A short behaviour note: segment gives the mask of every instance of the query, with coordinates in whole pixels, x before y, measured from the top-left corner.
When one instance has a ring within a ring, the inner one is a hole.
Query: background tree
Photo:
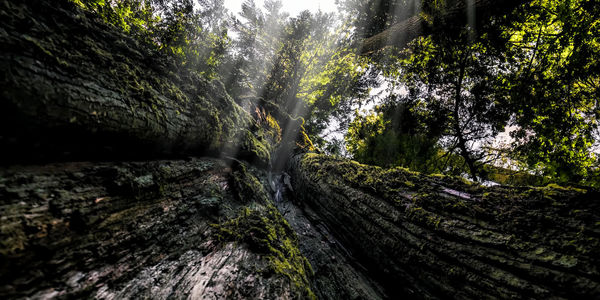
[[[399,85],[410,92],[405,96],[390,97],[396,101],[391,107],[402,107],[415,116],[413,125],[404,125],[415,128],[404,131],[408,134],[423,126],[429,138],[437,139],[437,143],[444,150],[444,154],[436,158],[445,161],[436,164],[441,172],[447,172],[449,166],[458,170],[465,169],[475,181],[482,175],[482,167],[490,158],[481,146],[491,142],[496,135],[504,128],[509,116],[505,102],[506,97],[501,97],[495,79],[499,73],[495,67],[503,62],[502,55],[492,49],[484,39],[472,40],[467,29],[454,35],[434,35],[414,41],[409,49],[399,55],[396,61],[389,61],[382,64],[385,69],[383,75],[394,78]],[[427,142],[423,146],[426,151],[416,151],[424,155],[428,154],[438,156],[431,143]],[[448,162],[456,162],[456,156],[462,157],[462,161],[457,165],[450,166]],[[408,156],[397,160],[407,162],[412,155],[403,150]],[[391,120],[398,118],[388,113],[383,115]],[[426,142],[415,136],[416,141]]]
[[[431,137],[438,138],[437,145],[443,149],[443,157],[433,158],[439,160],[445,158],[444,163],[438,163],[442,172],[450,171],[445,161],[449,162],[451,168],[461,171],[463,163],[472,178],[485,177],[485,172],[493,169],[490,164],[499,157],[510,162],[511,168],[524,167],[523,171],[544,176],[555,182],[577,182],[594,185],[598,164],[597,156],[593,152],[594,132],[598,130],[598,53],[591,50],[598,46],[598,9],[588,1],[533,1],[525,7],[506,16],[494,17],[488,25],[478,27],[475,33],[471,27],[460,24],[451,30],[444,28],[428,36],[413,41],[408,49],[402,52],[392,50],[373,56],[375,64],[383,71],[382,75],[404,91],[408,90],[411,98],[393,97],[398,103],[392,106],[410,107],[416,114],[429,115],[426,124]],[[359,159],[365,153],[376,153],[369,150],[358,154],[356,146],[361,142],[352,140],[360,137],[350,131],[348,138],[351,152]],[[505,128],[510,128],[513,142],[502,150],[496,147]],[[381,144],[393,145],[390,139],[375,138],[364,144],[374,149],[382,149]],[[386,125],[394,118],[381,113]],[[361,128],[359,119],[354,124],[355,128]],[[393,159],[399,163],[405,160]],[[384,130],[380,134],[390,134]]]
[[[162,59],[168,64],[172,64],[174,73],[182,68],[195,71],[201,76],[210,79],[217,78],[217,71],[220,65],[228,43],[226,11],[222,0],[176,0],[172,1],[160,0],[71,0],[75,3],[84,8],[94,12],[106,22],[115,26],[145,42],[150,46],[163,53]]]
[[[257,6],[253,0],[243,2],[239,17],[233,16],[232,29],[236,36],[232,42],[232,47],[226,58],[226,61],[222,69],[222,77],[229,93],[238,101],[244,98],[260,96],[266,82],[268,73],[273,67],[273,60],[279,50],[282,46],[281,41],[282,29],[289,14],[281,11],[282,4],[278,1],[265,1],[264,10]]]
[[[426,126],[437,121],[433,115],[425,115],[417,112],[417,101],[412,101],[417,98],[409,95],[403,96],[390,94],[381,105],[376,106],[373,112],[361,113],[357,111],[354,119],[350,125],[345,139],[348,152],[356,159],[364,163],[386,167],[397,166],[403,166],[418,171],[428,173],[441,173],[443,168],[439,163],[442,149],[438,146],[439,133],[431,130],[441,128],[441,126]]]
[[[243,4],[239,19],[234,20],[234,29],[237,36],[224,70],[228,75],[223,76],[230,94],[240,102],[246,101],[246,106],[267,107],[274,107],[293,118],[303,117],[305,133],[319,146],[325,148],[328,142],[320,136],[323,132],[332,128],[331,123],[338,125],[333,130],[345,131],[350,120],[353,103],[358,102],[367,95],[371,77],[365,75],[367,71],[366,61],[354,53],[349,36],[350,29],[347,24],[337,22],[332,14],[303,12],[293,18],[280,12],[281,3],[277,1],[266,1],[263,10],[252,1],[247,1]],[[287,116],[278,118],[283,128],[286,128]],[[329,145],[330,150],[337,151],[335,146]]]
[[[504,79],[511,91],[511,105],[516,129],[512,134],[514,151],[512,157],[527,162],[531,169],[552,177],[561,182],[593,181],[594,164],[597,169],[598,156],[590,150],[595,138],[593,134],[598,128],[600,85],[600,55],[597,50],[600,46],[600,8],[591,1],[584,0],[574,1],[561,1],[535,0],[528,9],[518,12],[516,20],[511,27],[505,29],[506,36],[510,38],[511,53],[516,63],[512,65],[510,75]]]

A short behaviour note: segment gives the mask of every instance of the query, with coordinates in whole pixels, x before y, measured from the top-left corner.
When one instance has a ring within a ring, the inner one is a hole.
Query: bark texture
[[[92,15],[85,13],[68,1],[16,1],[0,0],[0,67],[3,71],[0,75],[0,145],[8,154],[0,158],[5,163],[20,161],[68,159],[144,158],[171,155],[226,154],[265,162],[269,160],[269,144],[253,133],[256,125],[252,117],[229,97],[219,81],[210,82],[163,57],[157,49],[128,37],[118,29],[104,24]]]
[[[296,157],[291,169],[292,185],[302,204],[315,213],[313,217],[327,226],[333,236],[347,248],[351,255],[368,268],[371,276],[381,284],[389,297],[476,299],[518,298],[523,299],[584,299],[597,298],[600,294],[600,202],[600,193],[556,186],[538,188],[497,186],[486,188],[454,178],[442,176],[425,176],[399,168],[388,170],[313,154]]]
[[[266,164],[273,149],[258,117],[254,118],[234,103],[218,82],[209,82],[184,71],[177,71],[156,51],[95,20],[66,1],[0,1],[0,122],[0,163],[12,166],[0,168],[0,298],[102,298],[311,299],[453,298],[462,299],[513,298],[599,298],[600,193],[556,186],[540,188],[482,187],[446,176],[424,176],[401,169],[383,169],[313,154],[295,156],[288,172],[275,180],[264,171],[234,159],[147,160],[157,156],[182,156],[201,153],[234,156]],[[147,159],[140,162],[77,162],[16,166],[15,161],[128,158]],[[274,167],[277,172],[293,151],[290,137],[276,156]]]
[[[3,168],[0,172],[0,298],[89,298],[112,299],[142,298],[247,299],[293,299],[314,297],[308,283],[310,265],[297,249],[296,235],[274,207],[268,203],[262,186],[255,175],[261,172],[256,169],[234,164],[233,169],[222,161],[211,159],[193,159],[184,161],[166,161],[119,163],[64,163],[36,166]],[[248,189],[254,189],[254,194],[248,194]]]
[[[289,185],[289,178],[287,174],[283,173],[278,187],[274,196],[274,201],[276,206],[298,236],[299,249],[311,263],[314,274],[310,278],[312,290],[319,299],[384,299],[388,297],[380,284],[371,278],[362,262],[353,257],[348,249],[334,236],[328,227],[328,223],[321,219],[317,213],[297,202],[295,191]]]

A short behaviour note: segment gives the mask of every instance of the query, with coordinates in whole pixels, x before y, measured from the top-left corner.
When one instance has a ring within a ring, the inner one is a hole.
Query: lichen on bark
[[[301,202],[310,209],[355,256],[368,265],[372,276],[378,278],[390,296],[408,296],[418,298],[460,298],[467,299],[525,297],[540,298],[548,297],[567,298],[577,295],[584,298],[600,293],[600,276],[596,267],[600,253],[598,202],[600,195],[597,191],[551,186],[540,188],[497,186],[485,187],[453,177],[426,176],[400,168],[386,169],[315,154],[297,155],[290,169],[294,188]]]

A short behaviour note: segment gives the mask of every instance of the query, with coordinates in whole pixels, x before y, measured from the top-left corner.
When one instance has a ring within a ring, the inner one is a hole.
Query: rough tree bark
[[[0,95],[0,146],[6,153],[0,160],[6,162],[42,160],[107,158],[136,159],[169,155],[202,154],[218,155],[224,151],[233,157],[241,144],[240,156],[265,162],[269,159],[269,145],[253,133],[254,122],[250,115],[232,100],[218,81],[209,82],[162,56],[156,47],[145,45],[114,28],[103,23],[92,15],[84,12],[68,1],[16,1],[1,0],[0,5]]]
[[[7,299],[30,297],[44,299],[57,297],[66,298],[133,299],[137,298],[252,299],[293,299],[314,297],[308,283],[310,266],[297,248],[296,236],[267,198],[255,175],[259,170],[236,164],[232,167],[222,161],[213,159],[191,159],[184,161],[165,161],[121,163],[61,163],[39,166],[0,168],[0,298]]]
[[[196,162],[149,162],[145,163],[73,163],[22,168],[0,168],[1,250],[0,298],[60,296],[129,297],[174,297],[199,296],[198,288],[207,297],[273,298],[278,297],[309,298],[314,294],[306,283],[307,278],[322,288],[315,293],[322,298],[333,298],[344,295],[366,297],[380,293],[353,265],[342,265],[343,254],[329,246],[308,245],[318,273],[312,278],[301,256],[293,245],[296,235],[284,225],[266,201],[239,201],[250,210],[241,208],[239,203],[220,200],[231,198],[229,190],[219,190],[205,181],[227,181],[243,194],[241,198],[256,198],[262,189],[244,183],[250,176],[238,177],[219,166],[207,171],[194,171]],[[31,163],[37,161],[148,158],[205,153],[218,155],[222,152],[264,164],[269,158],[270,142],[262,128],[234,103],[217,82],[206,82],[185,71],[176,71],[156,52],[63,1],[0,1],[0,65],[4,71],[0,76],[0,146],[4,152],[0,164]],[[247,246],[226,245],[224,252],[216,241],[240,241]],[[312,234],[312,241],[332,241],[319,232],[303,231]],[[173,177],[167,174],[172,164],[185,175]],[[247,268],[254,259],[259,267],[271,272],[256,272]],[[236,209],[241,211],[236,218],[222,213]],[[239,278],[231,283],[224,282],[227,276]],[[279,233],[275,238],[270,234],[275,227]],[[209,229],[211,221],[222,225]],[[203,278],[215,274],[214,281]],[[234,152],[240,143],[241,153]]]
[[[369,268],[371,276],[380,282],[389,297],[476,299],[515,298],[524,299],[588,299],[600,296],[600,193],[556,186],[539,188],[498,186],[486,188],[454,178],[442,176],[426,176],[399,168],[388,170],[324,156],[309,154],[296,157],[291,169],[294,189],[300,202],[316,214],[315,218],[327,225],[335,237],[350,250],[351,254]]]
[[[595,298],[600,294],[598,265],[600,232],[598,192],[556,187],[535,188],[481,187],[452,178],[424,176],[401,169],[386,170],[311,154],[296,157],[291,166],[291,186],[283,181],[289,199],[274,202],[290,223],[285,221],[270,200],[265,172],[234,160],[194,159],[175,161],[60,163],[24,167],[14,166],[0,168],[0,298],[47,297],[152,298],[397,298],[404,295],[414,298]],[[5,164],[34,159],[92,159],[112,157],[141,159],[160,155],[217,154],[224,151],[235,155],[235,145],[242,144],[241,157],[265,162],[269,156],[269,143],[258,134],[254,120],[227,96],[219,83],[188,77],[192,73],[175,72],[161,56],[63,1],[0,1],[0,116],[0,146],[6,153],[0,159]]]

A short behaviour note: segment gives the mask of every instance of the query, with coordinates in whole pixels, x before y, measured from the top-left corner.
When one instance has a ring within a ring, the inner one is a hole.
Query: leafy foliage
[[[195,4],[195,0],[178,0],[174,1],[156,0],[70,0],[81,7],[95,13],[107,23],[120,28],[125,32],[136,36],[140,39],[163,53],[163,57],[170,59],[175,68],[185,68],[196,71],[202,76],[209,79],[215,78],[229,39],[227,35],[227,25],[224,19],[225,9],[221,0],[205,0]]]
[[[141,32],[148,33],[152,27],[154,27],[159,20],[154,14],[151,1],[149,0],[71,0],[76,4],[83,8],[93,11],[99,15],[106,22],[121,28],[126,32]]]
[[[233,52],[224,69],[229,73],[224,76],[227,88],[235,99],[257,99],[252,105],[265,106],[275,106],[293,118],[305,117],[304,128],[310,139],[315,140],[320,147],[325,146],[326,141],[318,136],[329,127],[329,123],[334,119],[343,124],[349,124],[352,104],[361,99],[368,93],[367,77],[364,76],[368,67],[364,59],[356,55],[350,45],[348,25],[336,24],[332,14],[303,12],[293,18],[281,12],[281,3],[277,1],[266,1],[263,9],[258,8],[254,2],[250,0],[243,3],[241,15],[234,23],[234,28],[238,37],[234,43]],[[278,121],[285,123],[285,117],[280,117]]]
[[[600,161],[592,148],[598,136],[600,71],[599,56],[600,8],[590,0],[534,0],[510,14],[467,25],[445,24],[445,28],[429,28],[431,34],[414,40],[406,49],[392,49],[367,58],[354,53],[363,38],[378,34],[396,23],[418,15],[429,21],[464,3],[457,0],[410,1],[406,0],[341,1],[344,20],[337,20],[332,14],[303,12],[294,17],[282,11],[282,1],[266,0],[262,9],[252,0],[246,0],[238,17],[229,16],[221,0],[70,0],[156,49],[178,75],[181,68],[196,76],[222,80],[229,94],[262,124],[274,130],[267,137],[279,144],[300,125],[303,144],[337,154],[344,153],[343,147],[359,161],[385,166],[399,165],[426,172],[468,174],[474,179],[499,178],[498,173],[506,174],[517,171],[530,181],[575,182],[599,186]],[[371,89],[382,82],[388,84],[387,95],[372,112],[365,114],[356,112],[370,97]],[[347,132],[344,139],[330,137],[341,131]]]
[[[589,177],[597,156],[589,150],[594,142],[593,132],[598,128],[600,85],[599,69],[600,29],[600,8],[591,1],[560,1],[534,0],[529,9],[521,12],[511,28],[507,29],[505,35],[510,38],[511,53],[515,62],[510,74],[504,79],[511,88],[511,104],[518,130],[514,132],[516,157],[527,161],[533,168],[542,170],[546,174],[555,178],[560,182],[571,181],[579,181]]]
[[[412,128],[426,127],[427,137],[435,139],[442,152],[425,152],[441,172],[466,170],[474,178],[486,178],[486,173],[508,162],[510,168],[525,167],[526,172],[545,177],[559,183],[574,182],[597,185],[598,157],[591,150],[598,128],[599,104],[598,51],[599,13],[598,7],[585,0],[569,1],[537,0],[507,16],[494,18],[476,33],[469,27],[452,31],[442,30],[416,40],[406,49],[379,53],[375,62],[388,82],[393,83],[392,96],[402,90],[400,96],[388,97],[386,107],[406,107],[421,118],[416,118]],[[415,163],[415,154],[399,141],[398,130],[390,125],[398,115],[383,113],[379,107],[376,115],[356,118],[347,136],[348,150],[360,161],[383,165],[397,164],[424,171],[431,171],[427,164]],[[510,128],[512,141],[502,148],[497,145],[506,128]],[[432,12],[452,5],[448,3],[441,6],[424,3],[424,11]],[[387,21],[370,33],[374,34],[390,26]],[[357,32],[366,25],[358,17]],[[422,136],[422,130],[419,134],[409,133],[410,140]]]
[[[388,100],[386,104],[376,107],[376,112],[364,115],[357,112],[357,116],[350,125],[346,138],[348,151],[358,160],[365,163],[386,167],[393,166],[404,166],[417,171],[428,173],[438,173],[442,171],[437,164],[440,149],[436,144],[437,139],[431,136],[432,132],[428,132],[424,125],[423,116],[417,114],[417,110],[413,103],[404,102],[399,104],[395,101]]]

